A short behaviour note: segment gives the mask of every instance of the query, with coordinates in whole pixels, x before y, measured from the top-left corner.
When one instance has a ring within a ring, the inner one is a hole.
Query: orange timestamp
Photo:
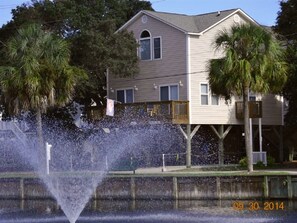
[[[267,211],[272,211],[285,210],[285,206],[284,202],[274,201],[264,201],[266,202],[251,201],[246,203],[241,201],[235,201],[234,203],[233,201],[232,208],[235,210],[239,211],[243,210],[256,211],[262,210]]]

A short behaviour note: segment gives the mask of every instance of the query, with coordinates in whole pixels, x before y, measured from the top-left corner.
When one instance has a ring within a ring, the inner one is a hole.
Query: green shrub
[[[258,161],[255,165],[255,167],[261,168],[265,167],[264,163],[262,161]]]
[[[275,163],[275,158],[271,156],[267,156],[267,166],[273,166]]]
[[[239,162],[239,165],[242,167],[247,167],[247,157],[243,157]]]

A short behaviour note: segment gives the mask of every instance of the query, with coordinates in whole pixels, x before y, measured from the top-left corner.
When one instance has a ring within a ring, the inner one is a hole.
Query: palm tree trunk
[[[41,173],[45,173],[46,167],[46,154],[44,140],[43,136],[42,123],[41,111],[39,107],[37,110],[36,119],[37,128],[38,146],[37,150],[39,160],[38,161],[38,168],[41,168],[38,170],[43,172]]]
[[[247,157],[248,165],[248,172],[252,172],[253,171],[252,154],[252,149],[250,131],[249,112],[249,89],[248,85],[245,85],[243,91],[243,96],[244,114],[244,127],[245,141],[245,145]]]

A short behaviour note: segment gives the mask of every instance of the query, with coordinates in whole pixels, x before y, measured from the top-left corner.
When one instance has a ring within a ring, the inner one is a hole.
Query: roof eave
[[[129,23],[133,23],[131,22],[133,21],[137,18],[143,13],[145,12],[142,10],[140,11],[129,20],[116,31],[115,33],[117,33],[121,31],[127,27],[127,26],[131,24]]]
[[[186,35],[190,35],[199,36],[204,35],[201,33],[187,32],[185,32]]]
[[[239,12],[242,14],[249,20],[253,23],[257,25],[261,25],[259,24],[247,14],[242,10],[240,9],[238,9],[236,10],[216,23],[204,30],[199,33],[200,35],[204,35],[203,34],[219,24],[229,18],[235,14]]]
[[[142,10],[139,12],[133,17],[117,30],[115,33],[117,33],[121,31],[127,27],[128,26],[142,14],[144,14],[164,23],[184,33],[189,33],[186,30],[182,29],[181,28],[174,25],[156,16],[155,16],[147,11]]]

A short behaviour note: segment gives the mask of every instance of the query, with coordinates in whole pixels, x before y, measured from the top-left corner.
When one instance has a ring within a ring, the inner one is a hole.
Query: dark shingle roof
[[[220,11],[220,13],[216,12],[198,15],[192,15],[192,16],[181,14],[166,13],[162,12],[148,11],[144,11],[145,13],[161,20],[186,32],[189,32],[198,33],[203,31],[215,24],[226,17],[238,10],[239,9],[232,9],[228,10]]]

